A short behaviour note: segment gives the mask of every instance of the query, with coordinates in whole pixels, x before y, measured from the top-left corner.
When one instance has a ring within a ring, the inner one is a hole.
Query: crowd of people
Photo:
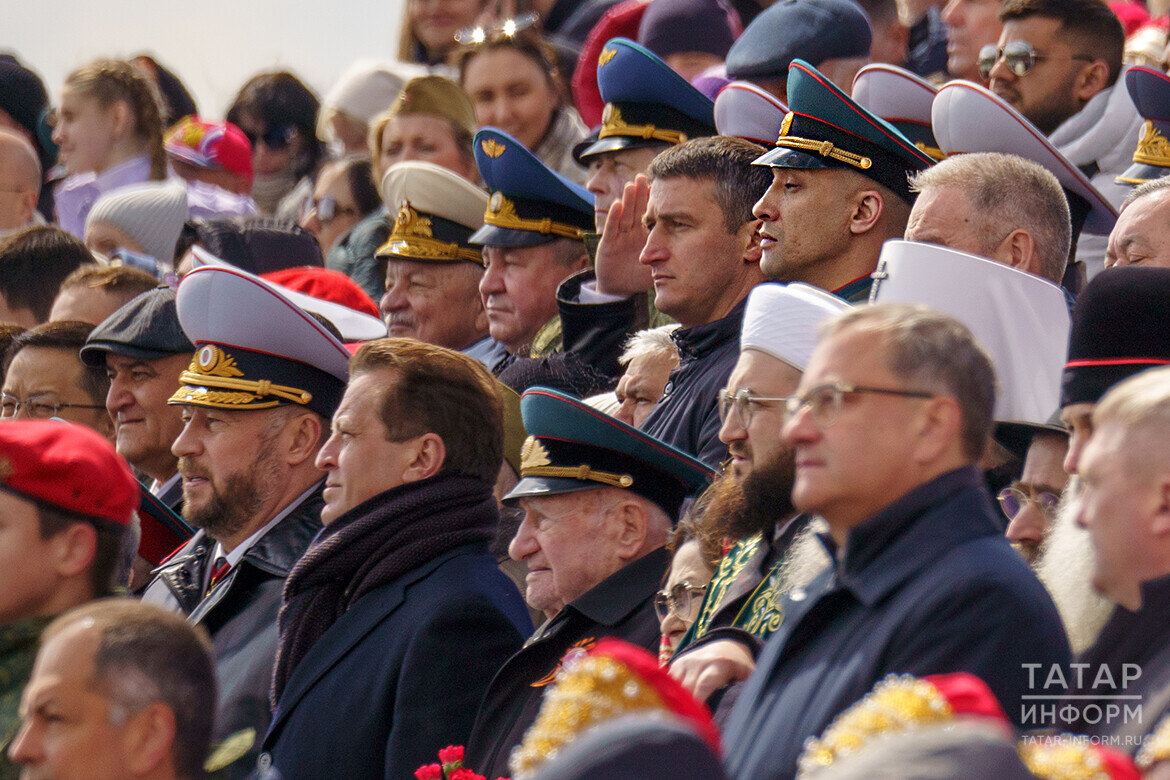
[[[1166,8],[1133,0],[549,0],[506,12],[480,0],[408,0],[396,60],[355,62],[321,100],[290,71],[260,73],[243,85],[222,120],[200,113],[179,77],[150,55],[85,63],[66,78],[57,100],[14,54],[0,63],[0,778],[419,778],[1170,778],[1170,100]]]

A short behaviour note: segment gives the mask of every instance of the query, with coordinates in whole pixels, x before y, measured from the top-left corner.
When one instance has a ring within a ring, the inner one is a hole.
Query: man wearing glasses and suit
[[[1023,718],[1020,697],[1029,693],[1028,667],[1067,663],[1070,651],[1055,606],[1025,562],[1009,547],[977,466],[992,426],[995,378],[991,362],[964,325],[922,306],[875,304],[838,315],[821,326],[819,340],[795,393],[786,403],[783,437],[795,455],[795,479],[792,498],[795,509],[822,516],[830,530],[822,539],[833,561],[805,587],[793,589],[783,600],[784,623],[766,642],[724,728],[728,773],[736,777],[793,777],[804,740],[821,732],[833,718],[889,674],[927,675],[967,670],[984,679],[1017,725]]]

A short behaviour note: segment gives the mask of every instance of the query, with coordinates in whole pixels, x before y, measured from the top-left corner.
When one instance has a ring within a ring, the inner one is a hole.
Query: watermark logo
[[[1141,678],[1141,665],[1129,663],[1120,665],[1073,663],[1066,667],[1058,664],[1026,664],[1021,665],[1028,675],[1027,692],[1021,696],[1020,720],[1025,730],[1047,728],[1062,728],[1071,723],[1110,729],[1129,723],[1143,724],[1142,695],[1130,691],[1130,686]]]

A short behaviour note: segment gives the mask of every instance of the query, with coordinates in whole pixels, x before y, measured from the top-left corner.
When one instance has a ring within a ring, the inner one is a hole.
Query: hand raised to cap
[[[598,291],[605,294],[627,296],[649,291],[653,285],[650,268],[639,263],[639,257],[647,241],[649,233],[641,221],[648,205],[649,193],[649,183],[644,175],[638,174],[633,182],[625,184],[622,198],[611,204],[596,253],[595,266]]]

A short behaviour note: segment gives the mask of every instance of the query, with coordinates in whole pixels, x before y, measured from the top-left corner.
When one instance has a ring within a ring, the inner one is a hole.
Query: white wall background
[[[289,69],[321,96],[352,60],[367,58],[392,59],[395,55],[404,0],[187,0],[0,0],[0,51],[11,52],[43,78],[55,105],[65,76],[76,67],[100,56],[128,57],[145,51],[182,78],[206,118],[221,118],[241,85],[253,74],[267,69]]]

